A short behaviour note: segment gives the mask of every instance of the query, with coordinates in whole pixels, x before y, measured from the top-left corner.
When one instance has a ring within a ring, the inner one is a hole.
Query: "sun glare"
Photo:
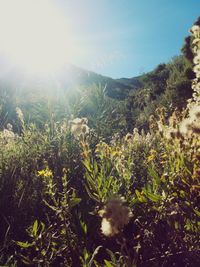
[[[69,28],[64,17],[53,1],[49,0],[20,0],[16,1],[6,0],[0,0],[0,53],[5,55],[8,57],[9,61],[18,66],[32,72],[46,73],[55,71],[61,67],[65,63],[71,60],[74,53],[70,38]]]

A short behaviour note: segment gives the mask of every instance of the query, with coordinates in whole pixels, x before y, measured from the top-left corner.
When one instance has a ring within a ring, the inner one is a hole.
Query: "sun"
[[[20,0],[16,1],[8,0],[0,0],[0,53],[6,55],[13,64],[32,72],[46,73],[55,71],[61,67],[65,63],[70,61],[75,53],[73,50],[69,28],[65,18],[59,9],[55,6],[55,2],[48,0]]]

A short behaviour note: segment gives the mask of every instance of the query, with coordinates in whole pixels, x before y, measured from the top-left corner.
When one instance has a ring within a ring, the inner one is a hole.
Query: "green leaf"
[[[141,203],[146,202],[147,202],[146,198],[142,195],[141,194],[136,188],[135,193],[138,199]]]
[[[105,266],[108,267],[113,267],[113,266],[109,261],[105,260],[104,259]]]
[[[23,263],[27,265],[31,265],[32,263],[30,259],[26,257],[21,254],[19,254],[20,258],[21,258]]]
[[[163,198],[159,195],[154,194],[148,191],[145,192],[146,195],[151,201],[156,202],[157,202]]]
[[[134,198],[133,197],[130,201],[130,204],[131,206],[137,203],[138,203],[138,199]]]
[[[27,248],[33,246],[33,243],[28,243],[17,241],[16,240],[16,244],[22,248]]]
[[[93,166],[94,164],[93,170],[94,168],[94,173],[97,174],[98,174],[98,166],[96,161],[94,161]]]
[[[89,255],[87,251],[85,249],[84,254],[84,259],[86,262],[89,257]]]
[[[96,191],[96,184],[93,177],[92,178],[90,173],[86,173],[85,176],[87,182],[89,187],[92,189],[90,190]]]
[[[89,160],[85,160],[84,162],[83,160],[83,164],[85,168],[86,168],[88,172],[92,173],[91,165]]]
[[[70,200],[70,207],[73,207],[77,205],[81,202],[81,198],[74,198]]]
[[[32,233],[35,238],[37,236],[38,226],[38,222],[36,219],[33,225],[32,232]]]
[[[137,197],[139,198],[141,195],[140,193],[136,188],[135,192]]]
[[[194,209],[195,214],[199,217],[200,217],[200,212],[196,209]]]
[[[178,220],[177,222],[176,220],[174,225],[176,230],[180,229],[179,228],[179,225]]]
[[[84,221],[80,221],[81,227],[85,235],[86,233],[87,235],[87,225]]]
[[[153,186],[153,191],[155,192],[157,190],[158,186],[160,180],[158,175],[156,171],[152,168],[149,168],[148,170],[148,174],[149,174],[151,178],[152,176]]]
[[[99,203],[100,201],[100,199],[98,195],[93,192],[91,192],[89,188],[85,185],[85,188],[90,198],[94,200]]]
[[[43,232],[45,228],[45,224],[43,222],[39,223],[41,224],[41,232]]]
[[[107,249],[106,250],[110,257],[113,263],[116,263],[117,262],[115,254],[111,251],[111,250]]]
[[[49,204],[44,198],[43,201],[47,207],[48,207],[55,212],[59,211],[58,210],[58,208]]]
[[[91,267],[93,262],[96,255],[98,254],[99,250],[102,246],[98,246],[93,253],[91,258],[88,264],[88,267]]]

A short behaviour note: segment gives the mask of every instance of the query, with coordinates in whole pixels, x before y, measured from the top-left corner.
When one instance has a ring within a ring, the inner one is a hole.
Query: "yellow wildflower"
[[[42,176],[46,178],[53,176],[53,174],[51,170],[47,168],[45,169],[44,169],[40,171],[37,172],[37,176]]]
[[[156,151],[152,149],[151,151],[150,149],[150,154],[147,159],[147,162],[151,162],[152,161],[156,158],[157,152]]]

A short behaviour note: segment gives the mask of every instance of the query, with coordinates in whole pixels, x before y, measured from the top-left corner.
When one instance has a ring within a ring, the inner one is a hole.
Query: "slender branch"
[[[157,260],[159,257],[159,259],[163,259],[169,257],[171,257],[187,253],[196,253],[200,252],[200,249],[195,250],[181,251],[175,253],[171,253],[164,255],[159,255],[156,257],[145,260],[145,262],[151,262]]]

